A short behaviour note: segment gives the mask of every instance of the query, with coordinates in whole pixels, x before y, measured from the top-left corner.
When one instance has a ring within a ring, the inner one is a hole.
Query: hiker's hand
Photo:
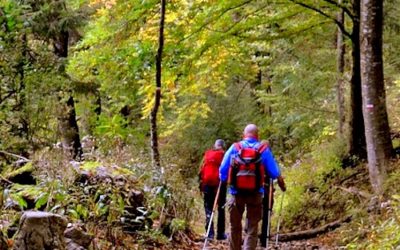
[[[284,180],[282,176],[279,176],[277,180],[279,186],[282,191],[285,192],[286,190],[286,186]]]

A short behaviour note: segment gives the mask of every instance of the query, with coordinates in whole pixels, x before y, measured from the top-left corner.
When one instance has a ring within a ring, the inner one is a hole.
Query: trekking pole
[[[277,230],[276,237],[275,246],[279,245],[278,244],[279,234],[280,226],[282,215],[283,202],[284,198],[285,192],[283,192],[281,200],[279,212],[278,219]]]
[[[209,222],[207,230],[204,244],[202,249],[205,250],[207,245],[208,237],[211,227],[214,214],[215,209],[218,203],[220,190],[221,188],[222,182],[220,181],[215,198],[213,206],[211,215],[208,224]]]
[[[268,206],[268,219],[267,230],[266,245],[266,249],[268,249],[268,246],[270,234],[270,229],[271,221],[270,223],[271,218],[272,202],[273,186],[273,182],[271,178],[269,180],[269,189]]]

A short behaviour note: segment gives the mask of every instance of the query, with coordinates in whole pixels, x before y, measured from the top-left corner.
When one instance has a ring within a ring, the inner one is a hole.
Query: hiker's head
[[[254,138],[258,138],[258,127],[254,124],[248,124],[245,128],[243,134],[244,137],[246,138],[250,137]]]
[[[214,144],[214,148],[217,149],[223,149],[225,148],[225,144],[224,140],[220,139],[217,139]]]

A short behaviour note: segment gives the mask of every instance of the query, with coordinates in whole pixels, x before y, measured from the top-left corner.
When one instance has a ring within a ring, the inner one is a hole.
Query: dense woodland
[[[41,210],[63,215],[72,223],[80,223],[94,238],[89,249],[152,249],[193,248],[203,231],[201,222],[204,218],[197,179],[202,154],[218,138],[224,139],[228,145],[240,139],[244,126],[251,122],[259,125],[262,139],[268,140],[285,177],[288,189],[283,204],[281,232],[285,233],[316,229],[332,222],[346,220],[338,229],[314,239],[314,244],[332,249],[342,246],[346,249],[393,249],[400,244],[400,104],[400,0],[216,0],[0,0],[0,207],[1,249],[11,245],[22,211]],[[276,202],[282,198],[281,192],[276,190]],[[279,219],[274,215],[273,228]]]

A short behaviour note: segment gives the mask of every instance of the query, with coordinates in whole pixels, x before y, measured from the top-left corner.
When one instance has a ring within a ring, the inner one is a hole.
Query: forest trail
[[[336,236],[334,231],[329,233],[325,234],[318,237],[306,240],[299,240],[287,242],[279,242],[276,246],[275,242],[275,238],[270,241],[269,244],[268,250],[278,250],[276,249],[283,250],[324,250],[343,249],[335,244],[335,240]],[[207,244],[207,250],[228,250],[229,248],[227,240],[219,241],[213,240]],[[194,249],[203,249],[204,241],[197,241],[195,244],[196,248]],[[258,246],[256,250],[265,250],[265,248]]]
[[[282,243],[278,243],[278,245],[276,245],[274,241],[270,244],[269,245],[268,250],[273,250],[277,249],[284,250],[324,250],[339,249],[339,247],[332,246],[328,245],[326,245],[322,242],[319,242],[317,238],[312,240],[296,241]],[[227,241],[213,241],[208,245],[207,250],[227,250],[229,249]],[[200,242],[196,243],[196,249],[202,249],[203,245],[204,242]],[[256,250],[265,250],[265,248],[259,246]]]

